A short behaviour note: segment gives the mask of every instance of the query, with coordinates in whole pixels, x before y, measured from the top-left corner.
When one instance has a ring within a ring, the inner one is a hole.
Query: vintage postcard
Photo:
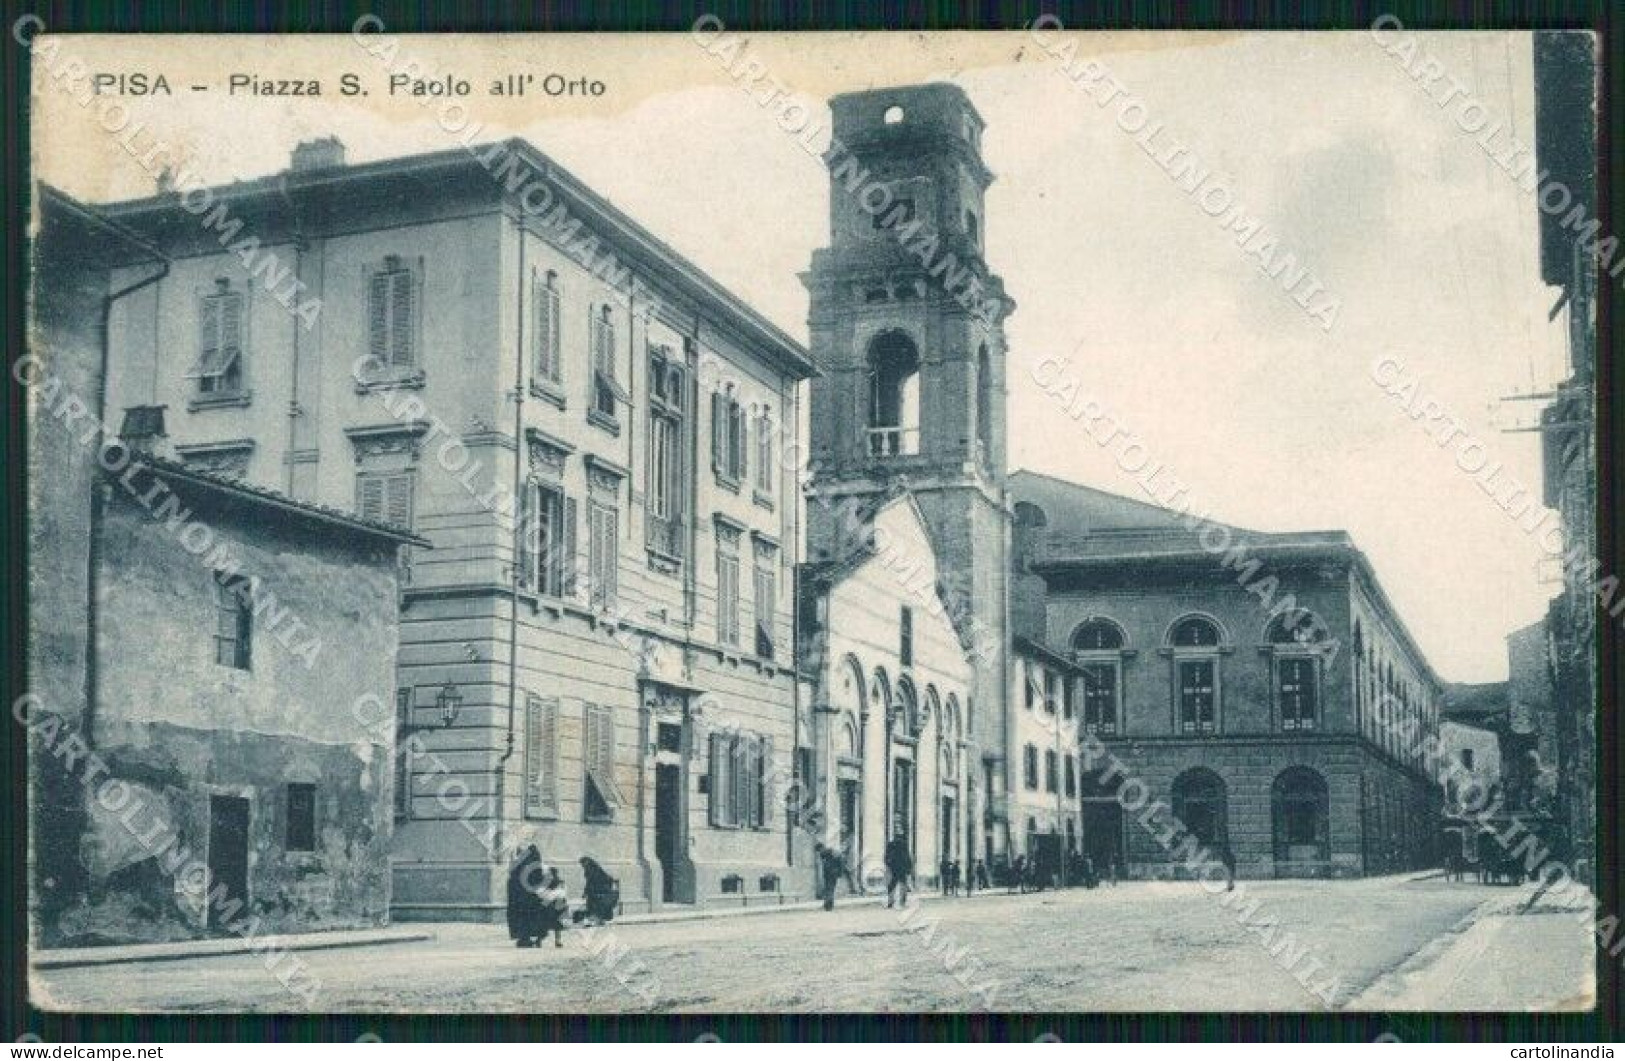
[[[1625,602],[1596,555],[1596,303],[1625,262],[1597,215],[1597,38],[1585,32],[1416,32],[1391,15],[1349,32],[1084,32],[1050,17],[1011,32],[748,33],[709,15],[667,34],[412,35],[369,15],[341,34],[285,36],[70,35],[27,17],[11,29],[32,62],[32,347],[11,369],[30,405],[30,691],[11,711],[30,743],[30,998],[51,1012],[359,1013],[1586,1011],[1625,938],[1597,899],[1596,638]]]

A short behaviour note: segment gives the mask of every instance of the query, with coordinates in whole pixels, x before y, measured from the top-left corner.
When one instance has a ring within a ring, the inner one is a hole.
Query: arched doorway
[[[1118,796],[1122,775],[1115,776],[1111,782],[1104,781],[1100,771],[1090,771],[1082,774],[1080,781],[1082,828],[1082,854],[1091,860],[1096,873],[1102,877],[1110,877],[1115,866],[1119,877],[1126,875],[1126,866],[1123,809]]]
[[[1171,803],[1174,815],[1202,845],[1212,851],[1228,842],[1228,830],[1226,788],[1222,779],[1210,770],[1198,767],[1190,769],[1179,775],[1173,783]]]
[[[1329,863],[1328,792],[1324,779],[1314,770],[1304,767],[1291,767],[1279,774],[1272,787],[1273,851],[1277,876],[1313,875],[1324,872]]]

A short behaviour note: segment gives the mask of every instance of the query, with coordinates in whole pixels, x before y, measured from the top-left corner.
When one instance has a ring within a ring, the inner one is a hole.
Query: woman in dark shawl
[[[543,871],[539,849],[533,844],[528,846],[510,871],[507,883],[507,921],[510,936],[519,948],[537,946],[545,930],[545,912],[540,893],[544,884]]]
[[[584,856],[579,859],[584,875],[583,895],[585,902],[585,914],[603,923],[611,922],[619,901],[618,883],[592,858]]]

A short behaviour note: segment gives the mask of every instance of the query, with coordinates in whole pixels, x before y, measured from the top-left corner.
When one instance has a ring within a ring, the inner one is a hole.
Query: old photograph
[[[76,35],[23,19],[11,31],[32,65],[30,348],[8,368],[28,401],[28,693],[10,706],[28,747],[28,989],[39,1010],[98,1013],[1585,1012],[1596,1006],[1598,961],[1618,963],[1625,931],[1598,899],[1597,641],[1625,600],[1597,553],[1596,306],[1625,260],[1597,213],[1598,37],[1583,31],[1415,31],[1393,15],[1345,32],[1084,32],[1050,16],[1010,32],[749,33],[709,15],[665,34],[412,34],[367,15],[342,34],[276,36]]]

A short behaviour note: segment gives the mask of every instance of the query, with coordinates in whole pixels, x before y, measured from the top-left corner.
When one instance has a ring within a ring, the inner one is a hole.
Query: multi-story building
[[[1065,859],[1080,851],[1081,832],[1079,786],[1082,769],[1080,735],[1083,731],[1079,708],[1093,703],[1088,665],[1050,649],[1039,641],[1019,634],[1013,639],[1008,697],[1009,723],[1016,755],[1008,801],[1007,830],[987,836],[985,856],[990,864],[1001,864],[1023,855],[1045,872],[1062,873]]]
[[[1123,864],[1131,876],[1182,872],[1174,852],[1158,845],[1155,832],[1127,820],[1118,796],[1132,778],[1206,846],[1230,846],[1242,876],[1350,875],[1416,868],[1430,861],[1439,796],[1424,755],[1438,728],[1439,681],[1402,623],[1362,554],[1342,532],[1268,533],[1241,530],[1033,473],[1016,472],[1010,478],[1022,567],[1044,579],[1045,644],[1083,667],[1081,723],[1123,765],[1080,778],[1085,848],[1098,865]]]
[[[1607,240],[1597,240],[1597,41],[1595,35],[1577,30],[1534,33],[1536,167],[1547,187],[1565,188],[1567,209],[1538,213],[1542,280],[1560,290],[1556,305],[1567,324],[1568,373],[1541,414],[1544,502],[1560,514],[1563,589],[1547,611],[1548,653],[1557,706],[1560,816],[1565,824],[1558,850],[1574,863],[1575,879],[1588,880],[1594,867],[1596,826],[1597,613],[1599,589],[1597,543],[1596,318],[1598,254]]]
[[[347,166],[342,146],[332,139],[300,145],[287,172],[213,189],[187,188],[104,208],[174,260],[168,275],[112,309],[109,406],[164,405],[181,460],[314,502],[409,526],[434,548],[403,550],[399,668],[391,689],[401,735],[393,848],[393,910],[403,918],[499,918],[508,855],[530,841],[580,889],[577,858],[591,856],[618,878],[627,908],[763,892],[775,899],[793,892],[785,820],[774,812],[774,784],[798,743],[800,699],[791,656],[798,482],[781,464],[798,415],[794,388],[813,371],[803,347],[525,141]]]

